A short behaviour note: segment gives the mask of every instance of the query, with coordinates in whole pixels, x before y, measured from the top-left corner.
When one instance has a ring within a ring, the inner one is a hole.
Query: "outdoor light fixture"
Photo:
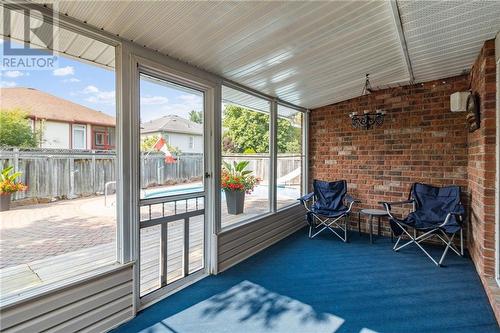
[[[365,110],[362,114],[358,114],[358,112],[353,112],[349,114],[352,122],[352,126],[355,128],[363,128],[367,130],[375,126],[382,126],[386,112],[381,110],[370,111],[370,110]],[[371,104],[371,99],[369,96],[372,91],[371,85],[369,79],[369,74],[366,74],[365,83],[361,96],[368,96],[369,109]]]

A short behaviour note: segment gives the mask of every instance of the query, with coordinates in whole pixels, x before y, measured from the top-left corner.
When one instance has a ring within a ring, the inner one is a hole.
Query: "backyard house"
[[[58,1],[52,5],[36,2],[3,1],[3,19],[11,24],[1,37],[4,58],[9,59],[9,40],[43,52],[38,59],[52,55],[78,64],[81,83],[112,94],[115,118],[29,88],[2,88],[1,108],[26,108],[35,127],[43,120],[46,145],[76,150],[44,153],[0,147],[0,162],[21,172],[18,181],[38,180],[37,185],[11,193],[13,185],[4,180],[0,218],[0,332],[234,333],[355,333],[500,332],[500,1],[347,0],[343,1]],[[52,69],[41,67],[22,78],[56,85]],[[2,86],[17,84],[20,76],[2,73]],[[191,109],[202,115],[202,125],[182,117]],[[114,146],[114,151],[76,151],[77,147]],[[27,204],[21,207],[9,206],[9,201],[25,195]],[[41,203],[32,197],[45,190],[51,195]],[[186,154],[172,157],[165,142]],[[156,144],[146,152],[142,145],[147,138]],[[102,71],[112,77],[105,82]]]
[[[141,124],[141,139],[155,136],[156,137],[162,137],[169,145],[178,149],[183,153],[203,153],[203,125],[184,118],[177,115],[170,115],[145,122]]]
[[[33,88],[14,87],[16,88],[0,88],[1,101],[0,105],[3,112],[12,109],[19,109],[27,113],[34,131],[40,136],[39,148],[95,150],[109,150],[115,148],[115,132],[116,118],[106,114]]]

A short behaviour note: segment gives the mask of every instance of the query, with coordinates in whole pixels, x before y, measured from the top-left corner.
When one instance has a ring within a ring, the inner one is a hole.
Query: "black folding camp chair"
[[[314,191],[298,199],[305,207],[307,211],[307,219],[309,226],[309,238],[313,238],[325,230],[329,230],[343,241],[347,243],[348,237],[348,229],[349,217],[352,207],[355,202],[359,202],[347,194],[347,182],[343,180],[332,182],[314,180],[313,185]]]
[[[397,202],[380,202],[385,208],[390,217],[390,225],[393,232],[398,238],[393,248],[394,251],[398,251],[410,244],[415,243],[437,266],[441,266],[447,254],[450,249],[458,255],[463,257],[463,223],[465,210],[460,200],[461,190],[459,186],[437,187],[419,183],[415,183],[412,187],[409,198],[409,200]],[[434,237],[443,242],[446,246],[438,262],[425,250],[421,243],[432,237]],[[396,218],[391,211],[391,206],[399,204],[413,204],[413,211],[403,219]],[[460,249],[459,251],[453,243],[456,233],[460,233]],[[404,235],[410,238],[405,244],[399,245]],[[423,233],[418,235],[419,231]],[[411,228],[413,232],[409,231]]]

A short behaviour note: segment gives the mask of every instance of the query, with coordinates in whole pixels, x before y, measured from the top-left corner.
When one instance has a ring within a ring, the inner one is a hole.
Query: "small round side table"
[[[372,245],[373,241],[373,217],[378,217],[378,236],[380,236],[380,228],[381,218],[384,217],[388,216],[387,212],[385,210],[375,209],[363,209],[359,211],[358,216],[358,231],[361,235],[361,230],[360,226],[361,220],[361,214],[369,216],[369,226],[370,242]]]

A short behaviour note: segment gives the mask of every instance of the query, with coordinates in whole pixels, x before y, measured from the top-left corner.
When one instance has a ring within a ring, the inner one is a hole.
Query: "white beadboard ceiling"
[[[460,74],[469,70],[477,57],[485,40],[492,39],[500,29],[500,1],[496,0],[470,1],[406,1],[397,0],[405,37],[407,43],[409,55],[416,80],[421,82]]]
[[[370,73],[373,87],[408,83],[411,76],[406,62],[402,40],[406,40],[409,59],[417,82],[457,75],[470,68],[485,40],[493,38],[500,27],[500,1],[397,1],[403,30],[404,38],[398,33],[396,15],[389,1],[317,1],[313,2],[287,1],[238,2],[234,1],[62,1],[57,3],[59,12],[98,28],[262,92],[306,108],[313,108],[345,100],[361,94],[365,73]],[[66,31],[61,37],[59,50],[75,56],[107,66],[115,66],[112,48]]]

